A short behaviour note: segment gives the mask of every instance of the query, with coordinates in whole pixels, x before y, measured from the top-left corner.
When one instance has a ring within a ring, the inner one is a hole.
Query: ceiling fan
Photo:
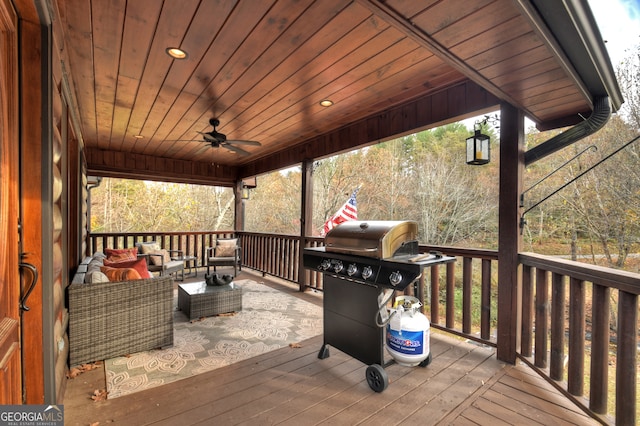
[[[261,146],[261,143],[256,141],[240,140],[228,140],[226,135],[221,133],[216,130],[220,123],[219,119],[215,118],[211,118],[209,121],[210,125],[213,126],[213,130],[208,132],[197,132],[203,135],[203,142],[207,143],[212,147],[216,148],[219,147],[223,147],[231,151],[239,154],[245,156],[249,155],[250,153],[234,145],[257,146]]]

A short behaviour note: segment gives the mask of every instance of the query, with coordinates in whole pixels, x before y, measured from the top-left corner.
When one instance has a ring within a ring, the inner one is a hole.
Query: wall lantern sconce
[[[482,126],[487,124],[488,121],[494,124],[498,122],[497,114],[495,117],[486,116],[483,120],[476,121],[474,125],[474,135],[466,139],[466,163],[470,165],[482,165],[490,163],[490,137],[481,133]]]
[[[249,188],[245,187],[242,187],[241,194],[241,199],[244,200],[249,200],[250,196]]]
[[[257,182],[256,177],[252,177],[250,178],[246,178],[242,180],[242,183],[240,193],[241,200],[249,200],[250,198],[250,189],[253,189],[257,187]]]
[[[474,123],[474,135],[466,139],[466,163],[470,165],[481,165],[489,163],[490,159],[490,137],[481,133],[481,127],[480,123]]]

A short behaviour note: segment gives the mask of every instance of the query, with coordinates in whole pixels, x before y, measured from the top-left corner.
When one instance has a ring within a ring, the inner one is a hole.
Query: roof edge
[[[624,100],[608,53],[593,14],[586,0],[528,0],[529,3],[535,7],[542,24],[549,28],[559,46],[592,97],[592,101],[603,96],[609,97],[613,112],[619,110]],[[571,25],[566,24],[571,21]]]

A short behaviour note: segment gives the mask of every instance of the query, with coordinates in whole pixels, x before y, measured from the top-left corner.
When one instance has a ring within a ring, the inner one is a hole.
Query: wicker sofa
[[[93,283],[85,283],[85,274],[91,258],[83,260],[68,289],[70,366],[96,361],[166,346],[173,346],[173,279],[167,275],[159,277],[128,281]]]

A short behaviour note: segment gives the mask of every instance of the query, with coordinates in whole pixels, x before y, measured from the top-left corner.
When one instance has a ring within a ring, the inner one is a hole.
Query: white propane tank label
[[[424,331],[418,331],[396,330],[391,329],[388,330],[387,343],[390,348],[402,354],[409,355],[421,355],[425,353],[424,336]],[[427,352],[428,354],[428,347]]]

